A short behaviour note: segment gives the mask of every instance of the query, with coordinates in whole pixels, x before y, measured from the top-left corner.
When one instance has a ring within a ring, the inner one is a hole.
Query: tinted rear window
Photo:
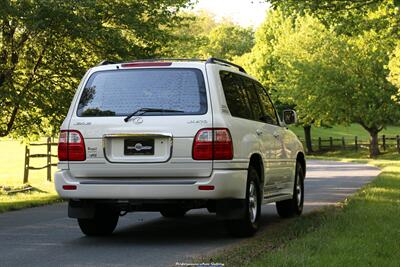
[[[77,115],[83,117],[110,116],[126,116],[139,109],[144,108],[152,108],[174,110],[179,110],[183,113],[149,113],[143,114],[143,116],[178,115],[190,115],[205,114],[207,111],[207,102],[205,85],[203,76],[201,71],[197,69],[146,69],[124,70],[103,71],[92,74],[85,86],[78,105]]]

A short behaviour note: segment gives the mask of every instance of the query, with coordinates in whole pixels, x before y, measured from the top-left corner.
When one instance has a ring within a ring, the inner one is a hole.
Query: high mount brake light
[[[193,159],[198,160],[231,160],[233,157],[233,148],[232,139],[229,130],[226,128],[206,128],[198,131],[195,137],[193,145],[192,155]]]
[[[84,139],[80,132],[75,130],[61,130],[60,134],[58,146],[58,157],[59,161],[83,161],[86,159]]]
[[[132,62],[130,63],[125,63],[121,64],[121,67],[124,68],[143,67],[148,67],[165,66],[171,66],[172,64],[172,62]]]

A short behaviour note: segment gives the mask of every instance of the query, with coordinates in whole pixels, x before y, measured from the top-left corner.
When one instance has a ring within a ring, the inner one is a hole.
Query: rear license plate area
[[[124,155],[154,155],[154,139],[125,139],[124,142]]]

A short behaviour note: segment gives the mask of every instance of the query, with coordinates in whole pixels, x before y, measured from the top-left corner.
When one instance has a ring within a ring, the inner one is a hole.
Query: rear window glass
[[[92,74],[85,86],[78,105],[77,115],[81,117],[114,116],[127,116],[139,109],[144,108],[150,108],[172,110],[177,110],[181,111],[180,113],[168,112],[159,113],[153,112],[146,113],[140,116],[181,115],[188,115],[205,114],[207,111],[207,102],[204,78],[201,71],[197,69],[169,69],[145,69],[102,71]]]

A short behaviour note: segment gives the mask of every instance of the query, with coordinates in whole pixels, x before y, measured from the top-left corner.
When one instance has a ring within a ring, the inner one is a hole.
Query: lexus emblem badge
[[[132,122],[137,125],[142,124],[143,123],[143,119],[140,117],[136,117],[132,119]]]

